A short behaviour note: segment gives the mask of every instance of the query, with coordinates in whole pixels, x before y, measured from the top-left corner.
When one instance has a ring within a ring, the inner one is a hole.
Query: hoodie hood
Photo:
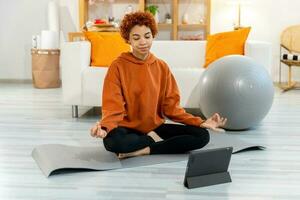
[[[148,56],[145,60],[141,60],[137,58],[130,52],[125,52],[127,53],[122,53],[119,58],[126,60],[129,62],[141,65],[146,64],[151,64],[155,62],[157,58],[156,58],[150,51]]]

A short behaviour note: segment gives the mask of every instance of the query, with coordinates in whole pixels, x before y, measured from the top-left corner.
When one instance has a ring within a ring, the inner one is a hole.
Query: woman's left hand
[[[223,117],[222,117],[217,113],[214,114],[214,115],[209,118],[200,125],[200,127],[205,128],[206,128],[216,131],[221,132],[225,132],[225,130],[221,128],[222,126],[223,128],[227,121],[227,119]]]

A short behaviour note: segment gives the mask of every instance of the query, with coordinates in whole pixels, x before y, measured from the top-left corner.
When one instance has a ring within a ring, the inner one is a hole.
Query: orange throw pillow
[[[109,67],[114,59],[116,59],[121,53],[126,52],[130,50],[130,45],[126,43],[122,37],[121,36],[119,32],[90,32],[86,31],[88,32],[84,32],[85,36],[91,43],[91,66],[100,67]]]
[[[237,54],[240,55],[244,55],[244,46],[251,28],[247,27],[248,28],[243,28],[238,30],[227,32],[218,33],[213,35],[209,35],[207,40],[206,51],[206,55],[204,67],[207,68],[209,64],[218,59],[224,56],[229,55]]]

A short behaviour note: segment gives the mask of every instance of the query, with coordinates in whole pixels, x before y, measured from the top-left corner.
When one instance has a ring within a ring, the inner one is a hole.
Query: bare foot
[[[164,140],[158,135],[158,134],[153,131],[152,131],[147,134],[147,135],[151,137],[155,142],[159,142]]]
[[[119,159],[122,159],[130,157],[140,156],[145,155],[149,155],[150,153],[150,149],[149,147],[145,147],[145,148],[132,152],[128,153],[119,153],[118,156]]]

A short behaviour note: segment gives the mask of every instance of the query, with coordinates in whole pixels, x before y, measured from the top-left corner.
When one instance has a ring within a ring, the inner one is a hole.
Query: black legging
[[[203,128],[188,125],[170,124],[163,124],[152,131],[154,131],[164,140],[159,142],[155,142],[151,137],[145,134],[139,132],[135,130],[123,127],[118,127],[112,130],[103,140],[106,150],[116,153],[127,153],[135,151],[142,149],[146,147],[150,147],[150,154],[170,154],[183,153],[192,150],[201,148],[205,146],[209,141],[209,134],[207,130]]]

